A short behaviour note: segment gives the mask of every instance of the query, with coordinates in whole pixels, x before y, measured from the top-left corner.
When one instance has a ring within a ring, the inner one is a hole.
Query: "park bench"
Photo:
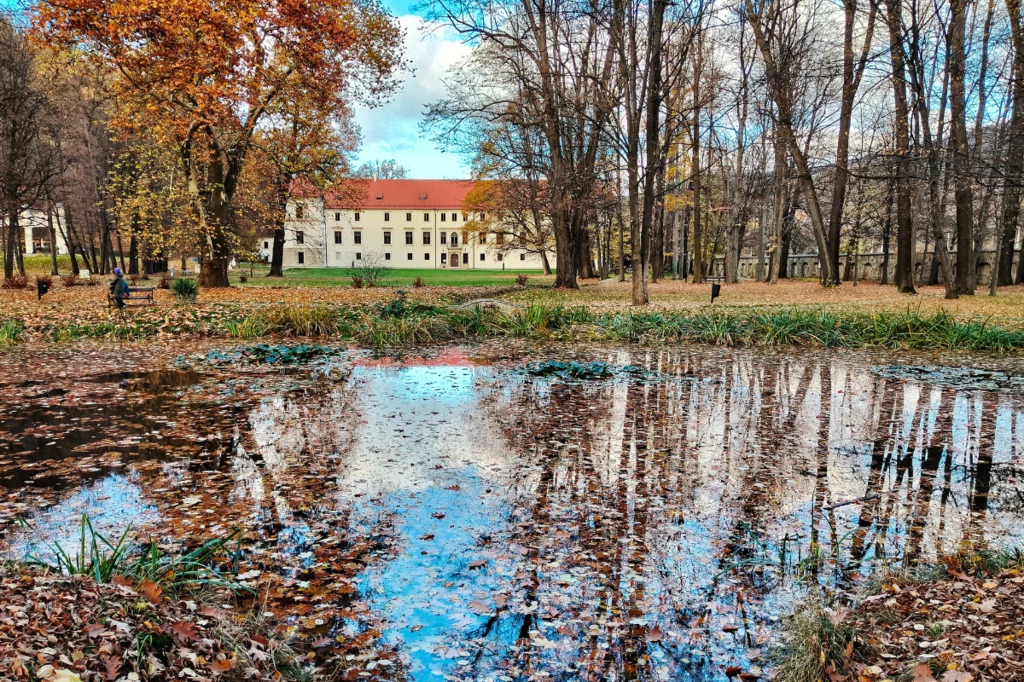
[[[124,299],[126,306],[145,306],[154,304],[154,287],[130,287],[130,294],[128,298]],[[114,297],[108,293],[107,302],[108,300],[108,307],[116,305]]]

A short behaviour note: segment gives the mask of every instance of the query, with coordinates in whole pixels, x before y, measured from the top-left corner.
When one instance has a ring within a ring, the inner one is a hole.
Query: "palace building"
[[[283,264],[285,268],[359,267],[371,260],[392,268],[471,269],[530,269],[543,267],[540,258],[506,241],[506,235],[481,231],[479,226],[485,215],[468,215],[463,212],[463,200],[474,184],[469,180],[406,180],[371,180],[355,190],[355,198],[332,194],[307,198],[297,197],[289,202],[285,227],[286,235]],[[262,254],[269,259],[273,246],[272,237],[260,237]]]

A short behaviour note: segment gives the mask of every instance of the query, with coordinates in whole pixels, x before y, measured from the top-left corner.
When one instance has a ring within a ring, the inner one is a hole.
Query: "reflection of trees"
[[[523,597],[531,603],[556,604],[562,621],[583,623],[562,632],[573,653],[527,645],[531,634],[559,638],[543,628],[544,609],[520,617],[518,631],[522,645],[506,664],[526,673],[542,670],[559,679],[627,679],[653,677],[654,655],[665,650],[669,667],[697,646],[715,655],[716,648],[751,645],[756,622],[747,631],[745,600],[767,585],[753,572],[722,578],[724,569],[755,555],[748,536],[775,539],[793,530],[806,531],[805,540],[834,551],[840,566],[857,567],[896,548],[909,563],[963,531],[964,505],[956,505],[957,494],[966,494],[975,525],[980,526],[991,487],[992,447],[978,449],[977,464],[957,453],[975,451],[981,435],[996,431],[994,406],[979,403],[966,449],[955,446],[958,393],[874,378],[868,370],[833,359],[827,364],[791,360],[764,362],[755,354],[739,353],[722,360],[664,353],[657,358],[661,372],[683,378],[654,383],[517,384],[506,391],[493,416],[505,425],[509,441],[538,472],[539,482],[527,500],[530,524],[521,527],[514,540],[528,547],[529,580]],[[553,576],[575,567],[588,568],[596,577],[563,589]],[[682,631],[683,649],[664,650],[653,624]],[[744,644],[721,641],[722,616],[738,619]],[[964,464],[972,474],[967,489],[956,472]],[[699,678],[703,669],[695,662],[685,672]],[[581,672],[564,667],[569,660],[580,662]]]

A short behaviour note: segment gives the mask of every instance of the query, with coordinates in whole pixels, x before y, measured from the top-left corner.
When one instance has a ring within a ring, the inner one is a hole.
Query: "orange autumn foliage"
[[[403,34],[395,19],[372,0],[98,0],[42,1],[34,18],[34,33],[40,40],[63,47],[118,74],[112,85],[117,125],[151,130],[179,152],[182,170],[197,212],[205,248],[202,278],[205,286],[228,286],[227,271],[234,243],[230,228],[232,201],[256,137],[267,137],[281,122],[309,121],[327,131],[337,119],[337,111],[347,112],[353,100],[373,103],[396,88],[395,73],[403,66]]]

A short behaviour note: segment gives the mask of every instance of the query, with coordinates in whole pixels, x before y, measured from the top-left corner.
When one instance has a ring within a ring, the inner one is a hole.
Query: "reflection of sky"
[[[372,609],[381,611],[385,621],[384,640],[407,654],[412,679],[437,679],[461,660],[457,640],[469,637],[487,621],[468,606],[474,600],[493,606],[493,596],[499,588],[499,568],[488,548],[489,533],[499,534],[508,512],[503,498],[490,488],[511,453],[507,445],[480,413],[478,384],[488,372],[474,367],[417,366],[385,369],[355,368],[350,383],[356,397],[353,409],[363,423],[355,428],[353,448],[346,458],[342,495],[356,494],[357,513],[373,516],[383,513],[396,516],[399,556],[369,570],[360,581]],[[489,558],[487,567],[470,570],[469,563]]]
[[[396,645],[408,656],[412,680],[435,679],[463,657],[459,654],[460,641],[476,636],[488,617],[475,612],[469,605],[472,600],[494,607],[493,596],[501,591],[501,573],[510,574],[514,571],[492,560],[483,568],[469,569],[470,562],[487,558],[478,540],[479,536],[502,526],[505,514],[498,497],[484,494],[485,484],[474,476],[470,468],[456,474],[461,490],[456,492],[437,487],[423,490],[412,496],[401,494],[389,495],[383,501],[385,508],[400,515],[401,523],[396,529],[403,550],[397,558],[373,569],[362,578],[361,586],[372,608],[381,612],[388,624],[384,637],[386,644]],[[431,510],[445,510],[445,519],[435,519]]]
[[[111,544],[115,544],[130,524],[135,530],[158,519],[156,506],[146,503],[136,477],[113,474],[66,494],[55,505],[33,516],[31,521],[32,529],[26,529],[11,539],[11,558],[22,558],[29,554],[35,554],[48,563],[55,559],[51,546],[59,545],[73,557],[80,552],[82,514],[87,514],[95,530],[102,534]]]

